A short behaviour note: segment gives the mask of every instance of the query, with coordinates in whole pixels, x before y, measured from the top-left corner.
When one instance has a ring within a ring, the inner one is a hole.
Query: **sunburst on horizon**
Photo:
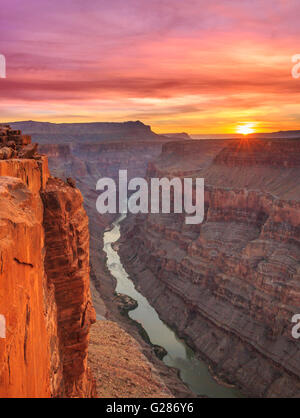
[[[255,133],[255,129],[254,128],[255,124],[253,123],[245,123],[237,126],[236,131],[239,134],[247,135],[250,134]]]

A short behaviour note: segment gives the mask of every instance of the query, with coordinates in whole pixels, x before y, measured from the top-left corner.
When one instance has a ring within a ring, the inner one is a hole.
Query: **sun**
[[[240,134],[246,135],[251,134],[255,132],[254,128],[254,124],[252,123],[244,123],[246,124],[239,125],[237,126],[236,131],[239,135]]]

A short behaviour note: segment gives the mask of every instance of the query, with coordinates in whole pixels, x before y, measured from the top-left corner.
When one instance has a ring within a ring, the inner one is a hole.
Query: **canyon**
[[[185,136],[149,136],[149,127],[144,137],[142,131],[132,137],[123,133],[124,139],[108,134],[97,138],[98,132],[85,138],[84,132],[75,138],[72,130],[72,142],[64,139],[65,133],[44,131],[40,152],[47,155],[52,175],[66,180],[72,176],[83,196],[84,206],[89,218],[90,240],[89,244],[91,288],[93,302],[98,318],[105,318],[117,323],[136,340],[139,347],[173,396],[189,397],[194,395],[178,378],[176,371],[165,367],[142,337],[132,321],[120,313],[115,298],[115,280],[106,268],[106,254],[102,251],[104,234],[116,216],[97,214],[95,205],[97,197],[96,184],[100,177],[111,177],[116,180],[120,169],[128,170],[129,178],[136,177],[201,177],[205,179],[205,220],[200,225],[185,225],[184,214],[165,214],[129,215],[122,223],[118,251],[124,266],[139,291],[146,296],[159,315],[210,367],[214,376],[225,384],[236,385],[246,396],[271,397],[300,397],[299,343],[291,335],[292,326],[291,317],[300,310],[299,276],[300,272],[299,230],[300,218],[300,140],[281,137],[259,139],[254,137],[241,139],[191,140]],[[51,194],[56,188],[49,182],[50,213],[55,212],[55,207],[51,209]],[[64,262],[52,254],[54,265]],[[87,238],[83,233],[82,238],[86,249]],[[28,131],[24,133],[32,133],[33,125]]]
[[[203,177],[205,181],[205,218],[202,224],[187,227],[181,214],[167,214],[129,215],[121,226],[120,255],[123,263],[138,287],[158,312],[163,320],[174,328],[202,358],[210,364],[215,373],[224,381],[237,385],[247,396],[272,397],[300,397],[299,343],[291,335],[291,318],[300,308],[299,276],[300,270],[299,234],[300,230],[300,190],[298,181],[300,172],[300,140],[249,140],[245,139],[228,141],[187,141],[183,143],[169,143],[164,146],[160,157],[149,165],[147,176],[186,177]]]
[[[53,171],[48,169],[48,160],[41,146],[39,152],[36,144],[32,144],[30,135],[23,135],[21,130],[4,125],[0,137],[0,183],[1,197],[0,214],[1,224],[0,247],[1,261],[0,312],[6,323],[5,338],[0,337],[0,397],[53,397],[140,396],[173,397],[161,378],[165,370],[157,371],[153,364],[161,365],[147,344],[141,345],[120,328],[116,322],[102,320],[109,312],[95,287],[109,279],[102,262],[99,247],[102,232],[112,219],[97,219],[92,214],[92,201],[90,201],[90,219],[96,219],[90,225],[84,208],[82,195],[76,187],[76,180],[65,176],[71,173],[78,177],[78,182],[86,193],[85,198],[88,203],[90,193],[93,199],[93,181],[99,174],[90,179],[88,171],[94,169],[84,165],[79,157],[82,149],[75,149],[79,156],[71,155],[72,151],[69,145],[45,145]],[[113,166],[106,157],[114,158],[115,151],[104,146],[103,157],[107,168]],[[174,380],[173,386],[182,386],[174,370],[166,380]],[[92,250],[103,271],[93,264],[90,255],[90,243]],[[96,154],[92,144],[86,150],[89,157]],[[145,155],[144,146],[137,145],[137,154]],[[120,358],[121,350],[126,358],[123,365]],[[125,150],[125,161],[133,157]],[[140,173],[141,166],[135,168],[134,173]],[[152,157],[153,150],[149,148],[149,154],[146,158]],[[94,305],[91,298],[90,286],[94,296]],[[143,353],[154,359],[151,363]],[[97,166],[99,162],[95,161],[90,165]],[[184,387],[181,393],[190,392]]]

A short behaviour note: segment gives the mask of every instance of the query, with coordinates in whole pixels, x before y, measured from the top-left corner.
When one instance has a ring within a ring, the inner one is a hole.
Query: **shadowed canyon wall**
[[[123,222],[120,255],[127,270],[164,320],[178,330],[179,334],[187,340],[200,356],[210,363],[219,377],[242,388],[249,395],[268,397],[281,396],[300,397],[300,344],[291,335],[292,326],[291,319],[300,309],[300,190],[299,186],[300,162],[300,140],[246,140],[223,143],[219,141],[200,141],[166,144],[159,159],[149,165],[148,176],[196,176],[205,178],[205,219],[201,225],[185,225],[184,215],[131,215]]]

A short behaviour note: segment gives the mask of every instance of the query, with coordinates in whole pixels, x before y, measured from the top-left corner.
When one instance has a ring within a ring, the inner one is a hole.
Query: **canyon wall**
[[[128,178],[137,177],[145,177],[148,164],[160,155],[163,144],[168,142],[164,139],[160,141],[149,141],[142,138],[138,141],[133,140],[126,142],[114,141],[110,143],[43,144],[39,149],[48,156],[51,172],[55,175],[64,179],[72,177],[81,191],[84,198],[84,205],[89,217],[90,241],[90,264],[91,292],[98,319],[106,318],[116,322],[138,342],[138,350],[143,352],[154,368],[155,374],[159,374],[165,384],[174,396],[183,397],[191,397],[192,393],[182,382],[178,376],[176,370],[169,369],[157,358],[152,349],[143,339],[135,325],[127,318],[121,314],[115,300],[115,281],[106,268],[106,255],[103,250],[103,233],[117,215],[99,215],[96,210],[96,201],[99,194],[96,190],[96,184],[100,177],[113,177],[117,183],[119,170],[124,169],[128,170]],[[124,338],[114,339],[112,343],[111,351],[107,348],[108,342],[104,343],[102,336],[96,334],[100,329],[111,333],[115,336],[118,332],[121,337],[124,331],[116,331],[117,326],[114,322],[113,327],[94,325],[92,345],[90,349],[90,363],[97,382],[97,387],[99,396],[115,394],[119,396],[130,396],[134,393],[143,396],[150,396],[153,387],[157,396],[165,396],[165,390],[160,391],[160,385],[153,374],[153,380],[149,378],[149,363],[143,361],[131,345],[126,347],[127,356],[130,360],[129,364],[120,359],[119,369],[117,365],[117,352],[122,353],[124,349],[123,345]],[[150,380],[152,387],[147,390],[139,386],[143,380]],[[113,356],[104,356],[108,350]],[[103,349],[104,357],[99,357]],[[136,366],[132,365],[136,356]],[[102,376],[105,376],[104,382]]]
[[[162,154],[157,161],[149,165],[148,176],[204,177],[205,181],[205,219],[201,225],[186,225],[182,214],[166,214],[129,216],[122,224],[120,255],[125,268],[165,321],[178,331],[204,360],[210,363],[215,373],[223,380],[238,385],[247,395],[266,397],[300,397],[300,356],[299,343],[291,335],[292,326],[291,317],[300,310],[300,190],[298,181],[300,172],[300,140],[235,141],[195,141],[190,144],[170,143],[164,146]]]
[[[48,168],[48,158],[37,153],[35,146],[29,144],[30,158],[24,158],[23,145],[19,147],[0,135],[0,181],[0,314],[6,317],[6,338],[0,338],[0,397],[89,397],[111,395],[119,397],[128,396],[172,396],[160,378],[157,371],[142,354],[148,349],[138,344],[115,323],[99,320],[93,329],[93,342],[89,344],[90,326],[96,319],[91,297],[89,275],[93,280],[91,286],[98,315],[101,319],[109,314],[102,298],[114,293],[104,285],[111,280],[105,268],[101,242],[104,229],[113,218],[97,215],[95,205],[96,198],[95,183],[103,175],[111,175],[117,178],[119,166],[129,170],[129,176],[145,174],[148,161],[160,153],[160,146],[151,148],[150,144],[131,144],[131,148],[122,144],[108,146],[104,144],[73,145],[69,144],[50,144],[39,148],[49,156],[52,174],[62,177],[65,181],[50,176]],[[85,206],[90,216],[90,226],[84,209],[82,195],[75,186],[76,180],[86,198]],[[171,378],[173,386],[180,386],[175,378]],[[92,250],[91,267],[90,262],[89,244]]]
[[[128,169],[129,176],[174,177],[204,177],[206,186],[205,199],[205,219],[202,225],[186,226],[182,215],[149,215],[129,216],[122,226],[122,242],[120,253],[125,267],[165,321],[178,331],[202,358],[206,360],[221,379],[237,385],[248,395],[267,397],[278,396],[299,396],[299,352],[296,340],[291,337],[291,318],[299,309],[299,181],[299,140],[253,140],[217,140],[135,143],[43,145],[42,151],[47,153],[54,173],[63,178],[74,177],[84,196],[85,206],[90,218],[91,232],[91,270],[93,298],[100,314],[108,315],[106,304],[110,306],[107,288],[111,279],[104,268],[105,260],[101,251],[103,230],[113,220],[111,216],[98,216],[95,211],[96,194],[95,185],[100,177],[109,176],[117,179],[118,169]]]
[[[105,316],[107,312],[103,299],[109,298],[106,291],[105,279],[107,275],[105,268],[105,256],[102,250],[102,239],[104,230],[113,219],[115,215],[99,215],[96,210],[96,201],[99,194],[96,190],[96,184],[100,177],[112,177],[117,183],[119,170],[124,169],[128,170],[128,178],[137,177],[145,177],[148,163],[159,156],[164,142],[144,140],[136,141],[132,140],[128,142],[97,143],[55,144],[45,144],[40,146],[41,152],[47,155],[52,174],[63,179],[73,177],[84,198],[84,206],[89,218],[90,242],[91,286],[94,305],[101,316]],[[112,281],[107,277],[107,282]]]
[[[89,240],[88,219],[83,207],[83,200],[79,190],[69,186],[61,180],[50,178],[42,195],[44,207],[44,224],[46,249],[45,260],[45,266],[48,282],[54,285],[57,308],[57,321],[59,333],[59,340],[63,365],[64,389],[66,397],[83,397],[94,393],[93,379],[87,365],[87,356],[89,337],[89,331],[91,324],[95,322],[95,313],[91,300],[89,274]]]
[[[170,138],[155,134],[150,127],[139,121],[120,123],[90,123],[58,124],[30,121],[11,123],[14,129],[21,130],[40,142],[39,152],[47,155],[52,175],[60,178],[66,181],[68,177],[72,177],[75,181],[84,198],[84,206],[89,218],[90,244],[90,264],[91,286],[93,301],[99,315],[104,316],[108,313],[103,299],[110,299],[110,293],[106,288],[112,284],[105,270],[105,256],[102,250],[102,237],[105,229],[115,217],[111,215],[99,215],[96,210],[96,201],[99,194],[96,190],[96,184],[100,177],[111,177],[117,181],[119,170],[123,169],[128,170],[128,179],[135,177],[145,177],[148,163],[159,156],[163,144],[169,142]]]
[[[6,339],[0,339],[0,397],[50,397],[52,392],[60,391],[62,375],[59,369],[60,357],[57,337],[56,314],[56,307],[52,289],[48,288],[43,259],[44,243],[43,218],[43,207],[38,195],[30,191],[20,179],[9,177],[0,177],[0,216],[1,222],[0,251],[1,255],[0,286],[0,313],[6,317]]]
[[[50,177],[47,158],[36,153],[36,147],[23,148],[13,141],[4,146],[13,149],[11,158],[0,160],[0,258],[1,262],[0,275],[0,314],[6,318],[6,338],[0,338],[0,397],[89,397],[95,395],[95,384],[87,365],[87,349],[89,328],[94,319],[94,314],[90,299],[89,280],[88,220],[82,205],[82,198],[79,191],[64,183]],[[20,155],[29,155],[27,151],[32,154],[30,158],[21,158]]]

